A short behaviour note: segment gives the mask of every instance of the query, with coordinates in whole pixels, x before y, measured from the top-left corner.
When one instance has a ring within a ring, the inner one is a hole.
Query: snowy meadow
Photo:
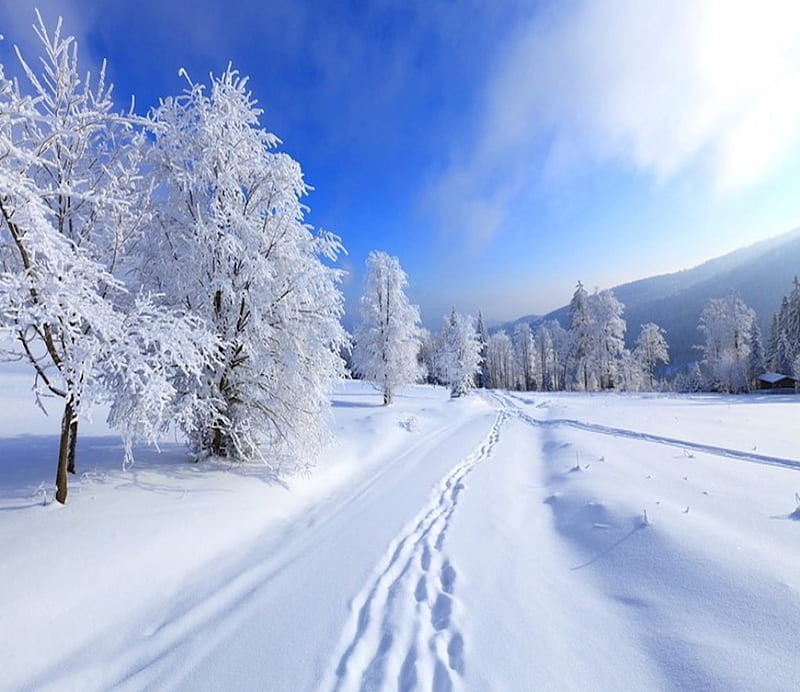
[[[161,452],[137,449],[135,465],[123,472],[121,442],[98,424],[79,441],[82,462],[69,505],[52,502],[50,467],[58,442],[22,387],[4,375],[2,410],[17,413],[2,422],[0,508],[3,688],[10,689],[438,689],[734,689],[791,690],[799,674],[800,610],[798,476],[800,460],[788,435],[800,405],[797,397],[706,395],[512,394],[491,390],[452,401],[444,387],[401,388],[392,407],[382,407],[382,395],[364,383],[344,382],[332,394],[335,440],[311,475],[280,482],[262,468],[226,462],[190,463],[183,444],[163,442]]]

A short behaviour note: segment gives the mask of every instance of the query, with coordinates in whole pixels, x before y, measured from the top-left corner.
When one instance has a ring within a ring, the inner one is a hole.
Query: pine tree
[[[760,327],[755,319],[751,327],[750,342],[750,350],[748,366],[751,381],[749,387],[753,389],[757,388],[757,377],[765,372],[765,359]]]
[[[765,356],[768,367],[775,372],[787,374],[793,371],[793,365],[800,352],[800,281],[795,277],[792,289],[789,294],[783,297],[778,311],[773,317]]]
[[[391,404],[396,390],[400,387],[420,380],[425,375],[417,359],[421,347],[420,316],[418,308],[410,303],[404,292],[409,281],[397,258],[382,252],[372,251],[366,260],[367,272],[360,308],[361,312],[361,322],[355,333],[354,364],[357,374],[376,383],[383,393],[384,405]]]

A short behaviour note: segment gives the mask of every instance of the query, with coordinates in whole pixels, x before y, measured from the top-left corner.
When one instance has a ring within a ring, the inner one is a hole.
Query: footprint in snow
[[[427,581],[425,575],[422,575],[419,579],[415,589],[415,598],[418,603],[427,600]]]
[[[452,600],[448,594],[440,593],[437,597],[435,602],[431,611],[431,623],[435,630],[439,631],[449,627],[452,610]]]
[[[421,557],[421,565],[422,569],[426,572],[429,570],[431,562],[431,554],[429,546],[426,544],[424,547]]]
[[[443,591],[448,594],[452,594],[456,577],[456,573],[449,561],[446,560],[441,570],[440,577]]]

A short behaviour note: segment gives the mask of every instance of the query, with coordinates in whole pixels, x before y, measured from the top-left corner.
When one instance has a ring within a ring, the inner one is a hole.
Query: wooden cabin
[[[795,378],[781,373],[767,372],[757,377],[760,391],[771,391],[788,392],[795,393],[799,381]]]

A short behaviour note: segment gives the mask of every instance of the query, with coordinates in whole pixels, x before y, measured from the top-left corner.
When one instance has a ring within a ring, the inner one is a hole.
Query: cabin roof
[[[767,372],[763,374],[758,376],[759,380],[770,384],[774,384],[780,381],[785,380],[796,381],[794,377],[784,374],[772,372]]]

